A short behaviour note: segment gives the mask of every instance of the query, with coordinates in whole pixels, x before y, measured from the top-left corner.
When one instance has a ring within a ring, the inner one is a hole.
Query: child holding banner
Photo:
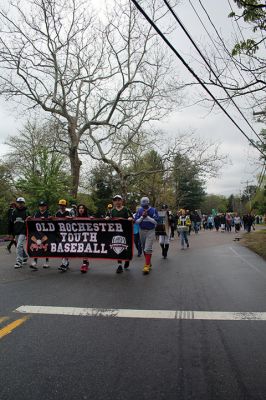
[[[110,212],[110,217],[106,217],[106,219],[113,218],[122,218],[127,219],[133,221],[133,216],[130,210],[123,205],[123,200],[122,196],[116,194],[113,198],[113,207]],[[117,273],[123,273],[122,260],[118,260],[118,266],[116,272]],[[125,261],[124,265],[124,269],[127,270],[129,267],[129,261]]]
[[[51,215],[48,209],[48,205],[46,201],[40,200],[38,206],[39,206],[39,210],[35,212],[33,218],[49,218]],[[34,258],[30,266],[33,270],[38,270],[37,264],[38,260],[38,258]],[[44,264],[43,263],[43,268],[49,268],[49,260],[47,257],[46,260]]]
[[[59,210],[56,212],[55,217],[60,218],[66,218],[71,217],[69,212],[70,211],[66,210],[67,202],[65,199],[61,199],[58,203],[59,207]],[[63,258],[62,260],[62,264],[57,268],[63,272],[67,271],[67,270],[69,267],[69,262],[68,258]]]

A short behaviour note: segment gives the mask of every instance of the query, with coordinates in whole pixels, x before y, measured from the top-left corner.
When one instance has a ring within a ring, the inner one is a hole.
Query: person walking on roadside
[[[27,264],[28,256],[25,248],[26,232],[26,220],[30,215],[25,204],[25,199],[22,197],[18,197],[16,201],[16,207],[13,212],[12,215],[13,230],[15,237],[17,245],[16,250],[16,262],[14,266],[15,269],[21,268],[23,264]]]
[[[203,230],[205,231],[207,228],[207,215],[204,214],[202,217],[202,222]]]
[[[189,219],[191,222],[191,214],[190,210],[187,209],[185,212],[185,214]],[[187,233],[190,237],[192,227],[192,223],[190,223],[189,227],[188,225],[188,231]]]
[[[224,213],[220,216],[220,220],[221,232],[225,232],[226,221],[226,217]]]
[[[140,238],[145,258],[145,264],[143,270],[143,274],[149,274],[151,267],[152,248],[155,237],[155,228],[157,224],[159,217],[156,208],[150,206],[150,202],[149,198],[145,196],[141,198],[140,205],[141,206],[138,210],[135,216],[135,221],[140,227]]]
[[[234,221],[235,233],[238,233],[240,231],[241,227],[241,218],[238,214],[237,212],[236,215],[234,217]]]
[[[55,215],[56,218],[71,218],[70,214],[68,210],[66,210],[67,202],[65,199],[60,199],[58,203],[59,207],[59,208]],[[69,269],[69,262],[68,258],[63,258],[62,261],[61,265],[58,268],[58,270],[62,270],[60,271],[65,272]]]
[[[210,213],[207,218],[207,229],[212,230],[214,225],[214,220],[212,215]]]
[[[181,250],[184,250],[184,245],[186,242],[187,249],[189,246],[188,237],[187,237],[189,230],[189,226],[191,226],[190,216],[186,215],[186,212],[183,208],[181,211],[181,215],[179,216],[177,224],[177,228],[180,233],[181,245]]]
[[[16,242],[15,238],[14,231],[13,232],[14,227],[13,223],[12,218],[13,213],[16,207],[16,203],[15,202],[11,202],[9,207],[7,215],[8,226],[7,228],[8,234],[10,237],[10,241],[6,248],[10,254],[11,252],[12,245],[14,245],[16,248]]]
[[[170,239],[174,239],[175,232],[176,226],[176,217],[170,210],[169,213],[168,217],[169,221],[170,227],[171,232]]]
[[[134,221],[133,229],[134,237],[134,243],[138,253],[138,257],[140,257],[142,254],[142,248],[140,238],[140,229],[139,224],[138,224]],[[136,212],[134,215],[133,213],[133,218],[135,219]]]
[[[214,217],[214,224],[216,231],[217,232],[218,232],[221,225],[221,219],[219,214],[216,214]]]
[[[159,234],[159,243],[161,247],[162,251],[162,257],[166,260],[169,248],[171,231],[169,217],[169,213],[167,204],[162,206],[162,211],[158,212],[159,218],[158,224],[156,228],[157,231],[158,225],[163,226],[163,228]]]
[[[42,219],[51,217],[51,215],[48,209],[48,205],[46,201],[42,200],[40,200],[38,204],[38,209],[33,216],[33,218],[40,218]],[[38,262],[38,258],[34,258],[30,266],[33,270],[38,270],[37,264]],[[44,263],[43,264],[43,268],[47,269],[48,267],[49,269],[49,258],[46,257],[46,259]]]
[[[127,220],[133,221],[133,216],[131,212],[128,208],[124,206],[123,201],[123,199],[121,195],[115,195],[113,198],[113,207],[110,212],[110,217],[106,217],[106,219],[113,218],[118,218],[129,219]],[[116,272],[117,273],[123,273],[122,260],[118,259],[117,262],[118,262],[118,266]],[[128,270],[130,262],[129,261],[125,261],[124,266],[124,270]]]
[[[190,216],[191,224],[193,229],[196,235],[198,233],[200,229],[201,222],[201,218],[197,210],[193,210],[195,211],[190,214]]]
[[[76,210],[76,218],[91,218],[91,216],[89,216],[87,208],[84,204],[78,204]],[[81,264],[80,270],[82,273],[86,273],[89,269],[89,260],[88,258],[84,258],[83,261],[82,266]]]
[[[227,232],[231,232],[232,228],[232,218],[230,213],[226,213],[226,230]]]
[[[254,218],[249,212],[246,217],[246,229],[249,234],[251,232],[251,228],[254,222]],[[254,229],[255,231],[255,228]]]

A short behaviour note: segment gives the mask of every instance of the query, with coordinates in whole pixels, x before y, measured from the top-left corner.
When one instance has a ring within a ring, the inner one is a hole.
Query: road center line
[[[22,318],[12,322],[4,327],[5,328],[0,329],[0,339],[1,339],[5,336],[9,334],[15,329],[19,326],[23,324],[23,323],[30,317],[26,316]]]
[[[43,306],[22,305],[14,311],[19,313],[36,314],[63,315],[77,316],[94,317],[123,318],[132,318],[155,319],[193,320],[213,320],[236,321],[266,321],[266,312],[231,312],[209,311],[163,310],[148,310],[126,309],[113,309],[91,308],[63,307]]]

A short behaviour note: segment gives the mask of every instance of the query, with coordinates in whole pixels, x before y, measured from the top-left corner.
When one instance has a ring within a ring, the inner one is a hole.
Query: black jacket
[[[29,213],[26,207],[22,207],[24,208],[15,208],[12,214],[13,231],[14,235],[18,235],[22,234],[26,235],[26,226],[25,221],[29,215]]]
[[[9,208],[8,211],[7,215],[8,225],[8,233],[9,235],[13,235],[14,234],[13,229],[14,231],[14,225],[12,220],[12,216],[15,209],[16,208]]]
[[[39,210],[35,212],[34,217],[35,218],[47,218],[51,216],[51,215],[48,209],[46,210],[45,210],[42,214]]]

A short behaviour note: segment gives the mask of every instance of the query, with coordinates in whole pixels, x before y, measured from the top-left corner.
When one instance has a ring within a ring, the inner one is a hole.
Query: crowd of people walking
[[[143,273],[148,275],[152,267],[151,261],[152,257],[154,240],[157,238],[161,248],[163,258],[166,259],[171,241],[177,236],[180,240],[180,247],[182,251],[190,247],[189,241],[189,237],[192,231],[197,235],[202,230],[207,230],[225,233],[233,232],[238,233],[243,229],[248,232],[255,228],[255,222],[258,223],[262,222],[262,217],[258,216],[255,217],[250,213],[240,216],[237,212],[233,213],[214,213],[207,215],[203,214],[198,210],[191,211],[183,209],[173,212],[165,204],[158,210],[150,204],[150,199],[146,196],[142,197],[140,201],[140,205],[134,212],[127,208],[121,195],[115,195],[107,207],[104,218],[109,219],[116,219],[118,218],[127,219],[133,223],[134,242],[138,257],[144,256],[144,260]],[[25,247],[26,237],[26,220],[29,218],[94,218],[88,211],[87,207],[83,204],[70,204],[71,208],[67,208],[67,201],[63,199],[58,200],[58,209],[53,217],[49,211],[48,205],[46,201],[40,200],[38,204],[38,209],[31,215],[26,206],[24,197],[17,197],[16,202],[12,202],[8,211],[8,233],[10,236],[10,242],[7,246],[8,253],[11,253],[12,245],[16,246],[16,262],[13,268],[18,269],[28,262],[28,255]],[[116,272],[121,274],[124,270],[128,270],[130,265],[130,260],[126,260],[123,265],[123,261],[118,258]],[[66,256],[62,258],[61,265],[57,268],[63,272],[67,271],[69,267],[69,260]],[[82,260],[80,271],[85,274],[89,268],[89,258],[87,257]],[[38,258],[34,257],[29,265],[34,271],[38,270]],[[49,268],[49,260],[47,257],[42,264],[43,268]]]

